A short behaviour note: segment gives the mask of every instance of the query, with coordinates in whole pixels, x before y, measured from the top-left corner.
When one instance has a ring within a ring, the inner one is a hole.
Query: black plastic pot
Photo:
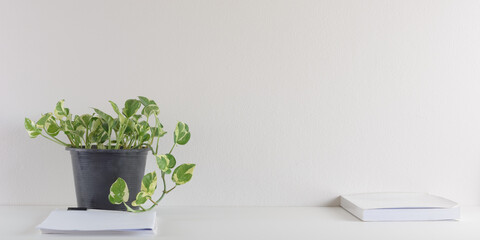
[[[129,149],[125,150],[103,149],[94,149],[72,148],[65,148],[71,153],[77,203],[78,207],[85,207],[91,209],[122,210],[127,210],[123,204],[115,205],[109,202],[108,197],[110,190],[110,186],[120,177],[126,181],[130,194],[128,204],[135,200],[136,194],[140,191],[141,183],[145,170],[146,159],[149,149]]]

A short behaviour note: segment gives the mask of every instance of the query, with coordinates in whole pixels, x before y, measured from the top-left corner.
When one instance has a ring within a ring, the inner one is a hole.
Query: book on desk
[[[360,194],[340,195],[340,206],[358,218],[363,221],[424,221],[447,220],[456,220],[460,218],[460,209],[457,203],[441,197],[424,193],[362,193]]]

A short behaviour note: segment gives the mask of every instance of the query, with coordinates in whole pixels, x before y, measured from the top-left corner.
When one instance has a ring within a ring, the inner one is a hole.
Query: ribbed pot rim
[[[147,152],[151,150],[149,148],[133,149],[88,149],[82,148],[66,147],[65,150],[69,151],[82,152],[101,153],[128,153],[143,152]]]

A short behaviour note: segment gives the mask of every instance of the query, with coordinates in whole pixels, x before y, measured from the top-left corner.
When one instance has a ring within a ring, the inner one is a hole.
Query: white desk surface
[[[246,240],[255,239],[377,239],[417,239],[428,240],[453,239],[457,240],[468,239],[480,239],[480,207],[462,207],[462,219],[458,221],[412,222],[362,222],[339,207],[161,207],[157,208],[159,220],[157,234],[144,236],[106,235],[94,235],[88,236],[49,234],[42,234],[35,227],[56,207],[48,206],[0,206],[0,239],[84,239],[177,239],[181,240],[206,239],[212,240],[219,239],[223,240],[240,239]]]

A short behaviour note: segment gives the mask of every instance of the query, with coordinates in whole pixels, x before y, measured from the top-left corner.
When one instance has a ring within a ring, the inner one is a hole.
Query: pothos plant
[[[158,116],[160,112],[158,105],[152,100],[141,96],[136,99],[128,99],[121,111],[115,102],[109,101],[117,116],[114,117],[96,108],[93,108],[94,113],[73,116],[68,108],[64,107],[64,99],[58,102],[53,112],[43,114],[39,120],[35,122],[25,117],[25,127],[30,137],[34,138],[41,136],[51,141],[67,147],[91,149],[135,149],[150,148],[155,157],[162,181],[163,189],[159,198],[154,201],[153,196],[157,187],[158,177],[155,171],[148,173],[143,177],[140,191],[131,205],[140,209],[133,208],[127,204],[130,194],[126,183],[122,178],[118,178],[111,186],[108,198],[112,204],[123,204],[131,212],[141,212],[150,210],[159,204],[164,196],[180,185],[184,184],[191,180],[195,164],[183,164],[176,167],[176,160],[172,153],[173,149],[178,145],[185,145],[189,140],[191,135],[187,123],[178,122],[173,135],[175,141],[169,152],[164,154],[159,154],[159,138],[163,137],[167,132],[163,130],[163,126],[160,122]],[[174,184],[172,188],[167,189],[166,178],[169,173]],[[61,132],[65,133],[67,141],[62,140],[57,136]],[[148,201],[152,205],[148,207],[144,206]]]

